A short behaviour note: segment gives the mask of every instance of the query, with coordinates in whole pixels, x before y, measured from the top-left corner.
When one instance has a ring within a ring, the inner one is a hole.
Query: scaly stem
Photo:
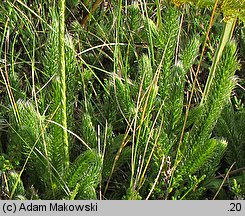
[[[59,54],[59,65],[60,81],[61,89],[60,87],[61,93],[60,91],[61,97],[61,124],[63,127],[62,139],[64,148],[64,169],[67,169],[69,166],[69,147],[67,130],[67,121],[66,100],[66,75],[65,54],[65,4],[65,0],[60,0],[59,3]]]
[[[215,76],[216,69],[222,55],[224,49],[228,41],[229,42],[231,40],[236,22],[236,20],[228,20],[226,24],[222,34],[222,37],[217,50],[215,54],[214,58],[210,71],[204,91],[201,102],[201,104],[203,104],[208,96],[210,88],[211,85]]]

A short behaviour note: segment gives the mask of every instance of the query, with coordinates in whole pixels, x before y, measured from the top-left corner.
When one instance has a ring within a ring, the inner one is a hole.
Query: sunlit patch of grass
[[[44,1],[16,1],[2,3],[0,9],[6,16],[0,15],[0,70],[2,78],[1,84],[7,90],[3,97],[4,105],[0,108],[8,123],[4,126],[9,137],[2,161],[8,167],[0,174],[7,177],[3,184],[9,199],[26,199],[34,197],[44,199],[202,199],[207,186],[214,177],[228,144],[222,139],[212,136],[213,129],[235,85],[234,73],[239,67],[236,53],[237,47],[235,42],[231,40],[235,25],[234,19],[225,23],[215,18],[219,8],[214,7],[212,15],[208,9],[204,10],[187,5],[178,8],[169,3],[156,0],[155,2],[141,1],[130,4],[123,0],[110,2],[105,11],[101,5],[103,1],[67,1],[68,9],[63,0],[51,2],[49,8]],[[194,12],[202,13],[205,17],[205,23],[201,27],[196,25],[203,22]],[[214,33],[213,26],[219,21],[218,30]],[[210,72],[208,78],[202,77],[203,72]],[[11,170],[15,170],[15,174],[10,176]],[[192,23],[192,16],[197,20]]]

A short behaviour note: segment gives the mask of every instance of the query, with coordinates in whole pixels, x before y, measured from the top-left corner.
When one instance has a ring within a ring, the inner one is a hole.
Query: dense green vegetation
[[[0,199],[197,199],[243,199],[245,195],[245,91],[244,87],[245,35],[245,0],[201,1],[173,1],[155,0],[151,1],[97,0],[90,1],[70,0],[45,1],[41,0],[7,0],[0,3],[0,71],[1,75],[0,92]]]

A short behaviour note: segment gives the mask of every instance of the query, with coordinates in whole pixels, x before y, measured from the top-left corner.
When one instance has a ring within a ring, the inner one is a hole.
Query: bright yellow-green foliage
[[[245,22],[245,0],[218,0],[218,7],[223,14],[225,19],[225,20],[234,18],[238,18],[244,22]],[[189,3],[193,5],[196,5],[201,7],[205,7],[214,5],[216,1],[214,0],[172,0],[172,1],[176,6],[180,6],[184,4]]]
[[[222,4],[221,9],[223,12],[226,18],[232,18],[237,17],[244,22],[245,22],[245,0],[224,0]]]

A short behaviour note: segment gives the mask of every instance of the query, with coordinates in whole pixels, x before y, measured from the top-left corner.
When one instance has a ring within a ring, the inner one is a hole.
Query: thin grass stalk
[[[147,4],[145,0],[143,0],[143,7],[142,7],[144,11],[145,16],[147,20],[148,33],[149,33],[148,37],[149,41],[149,51],[148,53],[151,60],[151,62],[153,66],[155,62],[154,51],[153,35],[150,27],[149,18],[147,8]]]
[[[7,71],[7,53],[6,53],[8,49],[9,43],[9,30],[8,26],[10,19],[10,17],[13,11],[12,6],[9,11],[8,17],[6,21],[4,26],[3,37],[1,44],[0,51],[0,58],[2,54],[2,50],[4,50],[5,68],[6,76],[6,78],[3,71],[0,66],[0,72],[4,81],[4,83],[6,87],[7,92],[10,100],[11,105],[14,109],[14,113],[16,121],[19,123],[20,123],[20,119],[19,114],[15,100],[13,94],[9,81]],[[5,40],[3,39],[6,38]],[[14,2],[15,4],[15,1]],[[4,49],[3,48],[4,46]]]
[[[11,5],[11,9],[13,7],[19,11],[21,12],[22,11],[18,10],[18,7],[15,7],[15,2],[17,2],[28,10],[34,15],[43,23],[48,26],[50,30],[54,31],[54,29],[41,17],[33,10],[29,7],[23,2],[19,0],[15,0],[13,3],[9,2],[7,2]]]
[[[137,120],[139,111],[141,106],[143,106],[143,101],[146,97],[145,107],[148,103],[149,97],[149,93],[153,87],[154,84],[156,86],[157,82],[158,84],[159,77],[163,63],[167,47],[167,44],[166,46],[163,53],[163,55],[160,64],[159,64],[154,77],[153,82],[150,86],[150,89],[146,93],[142,95],[143,89],[142,91],[144,78],[142,80],[140,84],[139,92],[137,100],[137,106],[135,115],[134,120],[134,127],[133,131],[132,140],[133,145],[132,146],[132,158],[131,162],[132,166],[131,177],[130,186],[132,188],[131,186],[134,185],[134,173],[136,161],[138,144],[139,136],[141,133],[142,123],[143,125],[145,118],[144,120],[145,106],[142,113],[141,121],[137,127]],[[136,132],[137,130],[138,137],[136,143],[135,142]],[[169,39],[167,43],[168,45],[169,41]],[[150,56],[150,51],[148,53]],[[150,28],[149,31],[151,31]]]
[[[36,91],[35,76],[35,59],[36,53],[35,55],[36,42],[35,35],[34,33],[33,44],[32,57],[30,57],[31,62],[32,74],[32,97],[33,97],[35,102],[36,110],[39,116],[40,116],[39,108],[38,103],[37,95]],[[44,153],[45,156],[43,157],[48,158],[49,158],[47,145],[45,135],[45,130],[46,130],[43,126],[40,118],[39,125],[41,129],[41,136],[43,141]],[[50,163],[48,163],[47,166],[50,184],[53,185],[52,171]],[[52,191],[53,193],[53,197],[55,196],[54,191]],[[45,159],[47,160],[49,159]]]
[[[191,105],[192,98],[194,94],[194,92],[198,78],[198,75],[201,67],[201,63],[203,58],[206,47],[206,46],[211,28],[213,26],[214,18],[218,4],[218,0],[216,0],[213,10],[210,20],[209,26],[207,31],[206,36],[203,47],[199,62],[195,75],[189,99],[188,104],[186,110],[185,117],[182,130],[181,133],[179,143],[178,145],[176,154],[174,167],[173,172],[174,172],[179,162],[180,148],[180,147],[182,144],[185,132],[186,125],[189,114],[189,112]],[[171,176],[171,180],[172,182],[172,178]]]
[[[131,130],[133,123],[134,125],[134,119],[131,124],[132,125],[128,125],[128,129],[127,127],[126,132],[125,134],[121,145],[119,149],[116,154],[115,158],[113,162],[112,168],[109,176],[107,180],[106,187],[105,185],[104,193],[103,193],[105,197],[105,195],[107,190],[111,179],[116,166],[116,164],[122,152],[122,151],[127,144],[130,140],[129,134]],[[133,183],[132,179],[131,180]]]
[[[149,199],[157,184],[161,174],[163,166],[164,166],[165,158],[163,155],[161,163],[157,176],[151,189],[149,193],[146,198],[147,201]]]
[[[69,148],[67,128],[67,114],[66,107],[67,103],[66,94],[66,75],[65,54],[65,4],[65,0],[60,0],[59,3],[59,54],[59,65],[61,92],[61,125],[62,125],[64,129],[63,130],[62,138],[64,149],[64,169],[68,169],[69,165]]]
[[[153,154],[158,143],[159,137],[160,137],[163,125],[163,118],[162,118],[160,126],[159,131],[156,138],[152,148],[149,156],[147,160],[145,165],[144,170],[143,169],[144,161],[145,154],[144,156],[143,156],[141,169],[139,173],[140,178],[139,181],[139,190],[140,188],[143,184],[144,179],[146,175],[147,170],[150,164],[151,159],[152,161]],[[154,127],[157,121],[163,106],[163,104],[162,104],[158,112],[155,121],[154,119],[154,123],[151,130],[153,131],[153,127]],[[149,139],[146,141],[149,142]],[[162,169],[161,167],[158,169]],[[141,171],[143,170],[143,172]]]
[[[47,122],[47,123],[42,129],[41,134],[39,134],[39,135],[28,153],[27,158],[26,158],[24,163],[18,175],[18,178],[14,185],[10,195],[10,199],[12,199],[15,192],[17,188],[17,186],[21,179],[22,174],[25,170],[27,166],[28,162],[30,159],[32,154],[34,154],[34,150],[38,151],[38,148],[37,150],[36,146],[41,138],[42,138],[42,136],[46,131],[50,123],[51,122]],[[59,178],[60,181],[62,181],[64,185],[62,187],[67,194],[69,194],[69,189],[66,185],[62,178],[56,170],[49,161],[47,157],[45,156],[40,152],[38,153],[43,156],[43,157],[48,163],[49,168],[52,168],[55,173],[56,173]],[[9,125],[12,130],[16,133],[20,140],[24,142],[26,144],[24,145],[29,145],[14,129],[11,125]],[[51,178],[51,182],[52,184],[52,180]],[[53,118],[53,116],[50,117]],[[52,173],[51,171],[50,174]]]
[[[79,137],[79,136],[68,129],[66,128],[62,125],[54,121],[50,120],[48,120],[49,122],[54,124],[54,125],[58,126],[67,132],[67,135],[69,133],[79,140],[86,148],[87,146],[87,149],[92,150],[86,143],[84,140]]]
[[[85,27],[90,18],[90,17],[96,10],[100,5],[101,4],[103,0],[97,0],[93,3],[91,11],[88,11],[88,12],[84,17],[81,22],[82,27]]]
[[[214,201],[215,199],[219,193],[223,186],[231,171],[236,162],[234,162],[230,167],[225,176],[218,190],[214,196],[213,199]]]
[[[165,48],[160,62],[156,70],[156,72],[152,82],[148,90],[142,97],[138,104],[139,104],[138,107],[141,107],[144,99],[146,96],[146,100],[145,105],[147,105],[149,99],[150,93],[152,90],[152,88],[156,88],[158,83],[161,70],[162,66],[163,66],[163,62],[165,58],[166,51],[169,43],[169,39]],[[139,189],[143,184],[143,180],[148,167],[153,155],[155,148],[157,144],[157,141],[159,137],[160,135],[160,131],[157,138],[157,139],[156,139],[151,151],[150,155],[145,166],[143,173],[141,174],[143,167],[145,155],[147,149],[145,149],[144,155],[142,159],[142,166],[140,167],[139,176],[140,176],[139,183]],[[156,121],[158,118],[163,107],[164,103],[162,103],[160,108],[159,109],[156,117],[154,122],[152,126],[152,130],[156,122]],[[144,119],[143,118],[137,129],[135,130],[140,130],[144,121]],[[142,88],[144,77],[140,85],[140,93],[142,92]],[[162,128],[163,124],[163,120],[162,118],[160,128]],[[139,94],[139,98],[140,96],[142,94]],[[150,141],[148,139],[147,143]],[[145,148],[147,148],[148,144],[146,146]],[[141,133],[139,132],[138,132],[139,134]],[[144,110],[145,112],[145,107]],[[139,141],[139,136],[138,139]]]
[[[139,118],[140,108],[146,95],[146,93],[142,95],[143,91],[143,80],[144,80],[143,78],[140,84],[137,98],[136,109],[135,115],[133,120],[133,124],[132,147],[131,164],[132,169],[131,172],[131,176],[130,187],[131,189],[133,184],[134,186],[134,176],[136,160],[137,154],[138,142],[136,138],[137,134],[137,131],[141,129],[141,125],[140,123],[138,127],[137,124],[137,119]],[[142,119],[143,117],[143,112],[142,114]],[[138,133],[140,133],[139,131]]]
[[[128,143],[130,141],[130,137],[129,139],[128,135],[130,131],[129,128],[126,132],[125,137],[124,135],[123,141],[119,149],[116,154],[115,158],[113,162],[112,168],[109,176],[104,190],[104,197],[109,186],[110,181],[112,178],[113,173],[115,169],[117,161],[118,161],[121,154],[124,148]]]
[[[160,108],[152,126],[150,127],[152,128],[150,134],[145,134],[147,133],[146,131],[149,125],[148,126],[150,116],[149,115],[151,111],[154,104],[154,97],[151,98],[152,94],[152,93],[156,94],[155,90],[157,89],[157,85],[159,77],[160,70],[157,70],[151,84],[148,89],[146,93],[141,96],[143,83],[145,78],[145,72],[140,85],[139,97],[141,97],[141,99],[138,104],[137,102],[139,108],[142,107],[142,115],[137,128],[135,128],[135,134],[137,130],[137,136],[134,153],[134,165],[135,167],[138,151],[138,146],[140,141],[140,137],[145,137],[145,135],[148,135],[148,139],[147,139],[142,159],[139,164],[138,167],[135,179],[134,188],[133,187],[134,191],[138,185],[138,188],[140,188],[142,183],[140,180],[141,178],[141,181],[144,175],[144,172],[142,177],[141,174],[143,168],[144,162],[148,148],[149,143],[152,136],[153,130],[154,127],[158,118],[158,116],[162,107]],[[148,164],[154,151],[155,147],[155,144],[151,152],[151,155],[147,161],[147,162],[146,166],[144,170],[146,170],[148,166]],[[137,121],[137,118],[134,120]]]

